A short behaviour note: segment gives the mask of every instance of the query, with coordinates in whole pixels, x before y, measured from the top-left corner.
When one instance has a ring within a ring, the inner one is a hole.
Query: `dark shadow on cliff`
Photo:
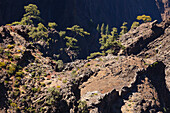
[[[130,49],[128,47],[127,49],[128,55],[132,54],[136,55],[140,53],[142,50],[147,49],[147,45],[151,42],[158,38],[159,37],[163,34],[164,34],[164,29],[161,27],[159,27],[155,25],[156,26],[154,26],[151,28],[153,32],[154,33],[150,34],[152,36],[148,37],[144,36],[140,38],[137,42],[138,43],[135,43],[134,47]]]
[[[0,94],[0,110],[8,107],[8,103],[7,94],[7,89],[2,82],[1,84],[0,82],[0,91],[1,89]]]
[[[165,108],[167,112],[170,112],[170,93],[166,85],[165,80],[165,68],[166,66],[161,62],[156,62],[156,64],[152,64],[152,66],[149,66],[149,67],[146,71],[145,73],[151,81],[151,82],[156,89],[157,93],[158,91],[158,95],[161,105],[161,109]]]
[[[35,58],[31,53],[31,51],[25,51],[21,59],[19,60],[17,65],[20,65],[22,67],[28,66],[27,65],[35,60]]]

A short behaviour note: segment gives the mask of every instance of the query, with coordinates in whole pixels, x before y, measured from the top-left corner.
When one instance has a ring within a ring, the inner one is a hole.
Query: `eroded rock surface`
[[[169,39],[170,37],[169,22],[167,21],[157,24],[155,20],[154,22],[145,23],[136,28],[131,30],[120,38],[121,43],[125,46],[125,50],[116,56],[110,54],[106,56],[101,56],[94,59],[84,60],[77,60],[73,62],[62,64],[62,62],[56,61],[49,57],[44,57],[43,55],[35,45],[29,42],[27,35],[28,31],[27,26],[13,26],[12,29],[8,26],[4,26],[0,27],[0,73],[0,88],[2,93],[0,93],[0,113],[10,112],[14,113],[17,112],[26,113],[36,112],[64,113],[79,113],[83,112],[96,113],[137,113],[148,112],[153,113],[170,112],[170,90],[169,62],[170,58],[169,49]]]

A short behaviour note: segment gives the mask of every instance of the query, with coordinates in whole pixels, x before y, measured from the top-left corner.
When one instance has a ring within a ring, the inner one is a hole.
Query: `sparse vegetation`
[[[142,16],[137,16],[137,20],[142,20],[144,22],[148,22],[152,21],[151,17],[146,15],[140,15]]]
[[[3,67],[3,69],[6,65],[6,63],[4,62],[0,62],[0,67]]]
[[[106,53],[94,52],[96,53],[91,53],[90,56],[87,57],[87,59],[92,59],[97,57],[98,56],[104,56],[105,54]]]
[[[11,49],[12,48],[15,46],[9,44],[8,46],[7,44],[7,48]]]
[[[79,103],[78,108],[82,113],[88,113],[87,106],[87,105],[86,101],[83,101],[79,100],[78,103]]]

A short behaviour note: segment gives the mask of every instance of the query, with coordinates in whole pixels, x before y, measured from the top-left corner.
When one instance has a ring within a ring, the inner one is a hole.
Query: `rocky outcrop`
[[[77,60],[73,62],[63,64],[63,61],[56,61],[49,57],[44,57],[35,44],[31,43],[27,39],[28,31],[26,26],[4,26],[0,27],[0,73],[0,88],[3,93],[0,93],[0,112],[20,112],[22,113],[29,112],[71,113],[79,113],[83,112],[96,113],[126,113],[130,112],[134,113],[149,112],[153,113],[158,112],[170,112],[170,92],[169,64],[169,21],[165,21],[159,24],[158,25],[155,20],[154,22],[145,23],[134,29],[131,29],[128,33],[123,35],[119,40],[125,48],[118,56],[115,56],[110,54],[106,56],[101,56],[94,59],[84,60]]]
[[[145,58],[149,58],[155,60],[163,61],[166,65],[166,72],[167,84],[169,88],[169,73],[170,75],[169,68],[169,58],[168,58],[170,53],[169,48],[169,27],[170,24],[169,21],[166,21],[159,24],[156,24],[156,21],[153,22],[149,23],[145,23],[141,25],[135,29],[131,29],[128,33],[121,37],[120,40],[122,43],[126,48],[125,53],[129,55],[132,54]]]
[[[169,6],[170,2],[169,0],[156,0],[157,5],[159,10],[160,10],[161,14],[163,20],[165,20],[169,18],[170,18],[170,10]]]

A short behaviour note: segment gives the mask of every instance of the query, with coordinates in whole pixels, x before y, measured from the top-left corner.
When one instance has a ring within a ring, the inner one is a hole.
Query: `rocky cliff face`
[[[84,60],[77,60],[73,62],[63,64],[61,61],[55,61],[48,57],[43,57],[43,54],[33,44],[28,42],[28,33],[27,26],[12,26],[12,30],[10,26],[4,26],[0,27],[0,87],[1,91],[0,96],[0,112],[3,113],[9,112],[14,113],[22,112],[21,113],[29,112],[28,113],[36,112],[37,113],[41,112],[60,113],[80,113],[84,112],[91,113],[126,113],[130,112],[135,113],[147,112],[154,113],[158,112],[159,113],[170,112],[170,69],[169,65],[170,59],[169,60],[170,50],[169,46],[170,30],[170,21],[165,21],[158,25],[156,21],[142,24],[138,27],[131,30],[120,38],[121,43],[125,46],[125,49],[120,51],[118,56],[111,55],[98,57],[94,59]]]
[[[71,0],[73,1],[67,0],[47,0],[49,1],[43,0],[40,1],[36,0],[31,0],[27,1],[23,0],[24,1],[18,0],[6,0],[4,1],[0,1],[0,25],[13,22],[20,19],[25,10],[22,8],[30,3],[35,3],[39,8],[41,12],[41,15],[47,23],[49,21],[54,21],[58,24],[63,26],[67,26],[75,24],[78,24],[86,28],[95,27],[96,29],[96,24],[106,23],[112,26],[119,26],[125,21],[129,22],[129,27],[136,18],[137,16],[143,14],[150,15],[154,20],[156,19],[160,21],[161,21],[161,15],[159,11],[160,8],[162,14],[164,11],[164,7],[161,0],[158,4],[159,8],[159,10],[156,4],[155,0],[147,0],[143,1],[139,0],[107,0],[99,0],[95,1],[87,0]]]
[[[156,0],[157,5],[159,10],[160,10],[163,20],[168,19],[166,18],[170,18],[170,10],[169,6],[170,2],[169,0]]]

